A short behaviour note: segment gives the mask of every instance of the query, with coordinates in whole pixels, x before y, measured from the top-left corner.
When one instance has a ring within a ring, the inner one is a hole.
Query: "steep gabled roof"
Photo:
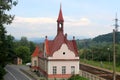
[[[43,57],[44,56],[43,51],[40,50],[38,57],[39,55],[39,57]]]
[[[54,40],[50,40],[46,39],[45,42],[46,52],[47,56],[52,56],[55,51],[59,50],[63,43],[64,43],[69,47],[67,48],[74,52],[77,57],[78,55],[76,41],[74,40],[70,40],[72,41],[68,40],[67,39],[66,37],[61,31],[55,38]]]
[[[39,47],[37,45],[32,55],[30,56],[35,57],[39,55]]]

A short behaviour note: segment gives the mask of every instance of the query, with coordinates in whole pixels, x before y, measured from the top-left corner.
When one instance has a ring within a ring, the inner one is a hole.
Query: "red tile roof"
[[[63,33],[61,32],[59,32],[59,33],[55,38],[54,40],[50,40],[46,39],[45,42],[46,52],[47,56],[52,56],[55,51],[59,50],[63,43],[65,43],[68,47],[70,50],[74,52],[77,57],[78,55],[76,41],[74,40],[67,40],[67,39]]]
[[[45,56],[44,55],[42,51],[40,51],[38,56],[41,57]]]
[[[35,57],[39,55],[39,47],[37,45],[32,55],[30,56]]]

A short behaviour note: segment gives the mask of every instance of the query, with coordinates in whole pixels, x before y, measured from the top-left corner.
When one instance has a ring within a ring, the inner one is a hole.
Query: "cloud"
[[[29,18],[19,17],[15,17],[14,22],[13,20],[13,24],[14,24],[18,23],[16,24],[23,23],[36,24],[56,24],[56,18],[49,18],[45,17],[35,18]],[[69,18],[70,17],[65,17],[65,23],[67,24],[79,26],[77,25],[81,26],[80,25],[86,26],[84,25],[89,25],[90,24],[90,20],[88,18],[84,18],[84,17],[79,19]]]
[[[24,23],[22,22],[27,23],[35,23],[33,24],[40,23],[38,24],[42,23],[40,24],[47,23],[55,23],[55,19],[53,18],[39,17],[41,18],[29,18],[19,17],[15,17],[15,18],[14,22],[17,23]]]
[[[83,17],[79,19],[77,19],[66,17],[66,24],[74,26],[87,26],[91,24],[91,21],[87,18]]]
[[[46,17],[42,17],[32,18],[19,17],[17,16],[14,20],[12,24],[10,25],[11,27],[6,26],[8,27],[7,28],[8,34],[10,34],[14,36],[16,38],[20,38],[22,36],[26,36],[28,38],[39,37],[37,38],[45,37],[47,34],[48,38],[50,36],[55,36],[57,32],[57,25],[56,18],[54,17],[49,17],[51,18]],[[69,35],[78,36],[93,37],[102,33],[105,33],[107,29],[107,27],[105,25],[96,23],[97,22],[93,22],[92,19],[86,18],[88,17],[76,18],[68,17],[64,17],[65,22],[64,23],[64,30],[65,30],[64,32],[68,34],[69,37]]]
[[[54,31],[54,28],[56,28],[56,19],[54,18],[46,18],[48,17],[42,18],[44,17],[36,18],[30,18],[18,17],[19,16],[15,17],[15,18],[12,24],[10,26],[12,27],[7,26],[8,35],[9,34],[10,34],[14,36],[16,38],[20,38],[21,36],[25,36],[29,38],[36,37],[42,37],[48,35],[48,36],[53,35],[56,33],[52,31]]]

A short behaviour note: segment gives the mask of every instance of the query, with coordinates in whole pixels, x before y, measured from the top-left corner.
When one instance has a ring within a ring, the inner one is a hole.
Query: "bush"
[[[73,75],[67,80],[90,80],[88,79],[87,79],[78,75]]]

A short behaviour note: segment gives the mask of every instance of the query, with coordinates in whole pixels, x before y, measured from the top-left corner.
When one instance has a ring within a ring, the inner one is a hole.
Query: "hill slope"
[[[95,46],[102,46],[100,45],[104,46],[110,44],[114,43],[113,42],[113,33],[107,33],[109,34],[100,35],[92,39],[88,39],[76,40],[78,48],[78,49],[85,48],[89,48]],[[117,32],[116,35],[116,42],[119,43],[120,43],[120,32]]]
[[[93,37],[93,41],[100,42],[113,42],[113,33],[107,33],[109,34],[100,35],[94,38]],[[120,32],[117,32],[116,35],[116,42],[120,42]]]

